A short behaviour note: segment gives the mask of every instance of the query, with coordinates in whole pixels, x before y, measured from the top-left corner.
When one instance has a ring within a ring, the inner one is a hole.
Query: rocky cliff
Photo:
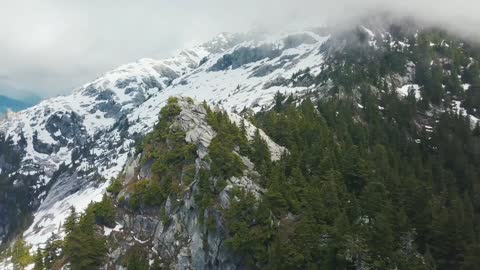
[[[208,123],[206,105],[194,102],[187,98],[178,98],[177,103],[181,110],[177,116],[169,124],[169,129],[180,129],[185,135],[184,142],[195,147],[195,158],[192,162],[193,168],[192,179],[180,178],[178,183],[180,190],[167,195],[165,202],[155,207],[142,206],[139,210],[133,211],[128,207],[133,195],[132,187],[143,181],[156,181],[152,168],[153,160],[146,159],[144,154],[133,156],[126,166],[121,181],[123,187],[116,197],[120,199],[120,204],[116,227],[112,229],[105,228],[109,236],[110,246],[108,267],[120,269],[128,250],[134,247],[141,247],[148,255],[150,261],[159,260],[163,266],[172,269],[237,269],[243,264],[231,252],[226,242],[227,236],[227,230],[224,223],[223,211],[227,209],[235,190],[239,188],[257,195],[260,198],[264,191],[257,182],[258,175],[252,162],[246,156],[242,156],[234,150],[233,154],[239,156],[244,167],[240,175],[228,177],[220,188],[221,177],[212,175],[210,171],[211,163],[209,156],[209,146],[218,133]],[[217,189],[218,193],[214,195],[210,204],[216,206],[207,209],[201,206],[200,197],[206,191],[202,189],[200,181],[207,181],[209,189]],[[267,142],[272,153],[286,152],[284,148],[277,145],[265,136]],[[241,120],[251,130],[255,128],[247,121]],[[184,164],[180,169],[185,176],[185,169],[190,164]],[[239,116],[230,116],[237,121],[242,118]],[[272,159],[279,159],[274,154]]]

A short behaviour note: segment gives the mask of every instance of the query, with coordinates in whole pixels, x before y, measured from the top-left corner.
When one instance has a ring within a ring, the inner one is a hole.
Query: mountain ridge
[[[47,200],[44,188],[48,186],[56,171],[64,164],[71,167],[80,166],[87,171],[94,166],[98,168],[99,176],[109,179],[115,177],[121,170],[127,158],[129,146],[134,140],[128,139],[114,150],[105,151],[112,142],[136,134],[145,133],[153,127],[162,104],[172,95],[185,94],[201,100],[206,99],[210,102],[227,98],[229,94],[239,95],[251,92],[258,83],[252,84],[245,90],[239,92],[236,85],[229,85],[231,79],[216,81],[216,72],[208,71],[206,67],[219,61],[223,54],[230,54],[223,48],[231,46],[230,52],[237,50],[254,50],[255,44],[270,43],[272,41],[248,41],[236,45],[238,38],[234,35],[228,35],[233,41],[227,41],[225,33],[189,53],[182,52],[177,58],[158,61],[147,59],[124,65],[73,91],[73,95],[58,97],[44,101],[36,106],[16,114],[11,114],[0,123],[0,128],[6,136],[6,142],[25,146],[23,160],[13,177],[24,178],[36,178],[41,179],[32,191],[34,197],[41,196],[36,202]],[[202,87],[214,92],[218,86],[223,96],[199,96],[210,92],[200,92],[193,88],[186,89],[183,79],[203,72],[206,76],[211,72],[213,83]],[[32,230],[36,224],[42,223],[45,216],[55,216],[56,224],[60,224],[70,208],[65,204],[62,208],[63,215],[46,212],[33,220]],[[97,160],[85,159],[81,162],[72,160],[77,150],[92,147],[88,155],[95,156]],[[233,103],[241,103],[238,109],[263,99],[249,94],[244,98]],[[324,40],[316,40],[320,42],[301,47],[300,51],[310,55],[313,47],[318,49]],[[279,89],[271,89],[257,92],[265,96],[267,104]],[[240,69],[231,71],[247,80],[255,67],[250,68],[244,75]],[[205,51],[207,47],[214,51],[214,59],[205,60]],[[48,238],[52,228],[43,233],[43,243]],[[91,140],[96,136],[105,136],[104,142]],[[196,72],[190,73],[186,72],[202,62]],[[113,155],[118,156],[115,163],[106,160]],[[276,46],[282,44],[285,36],[280,36]],[[123,127],[123,131],[114,131],[109,128],[118,129]],[[282,55],[278,55],[275,61],[281,60]],[[259,62],[260,65],[268,66],[271,64]],[[285,49],[288,56],[292,49]],[[252,61],[246,53],[246,61]],[[302,66],[292,70],[301,70]],[[115,127],[117,120],[120,126]],[[96,196],[97,201],[102,196]],[[112,166],[117,162],[119,166]],[[72,165],[76,162],[81,164]],[[73,148],[77,149],[72,153]]]
[[[29,195],[21,208],[25,215],[33,212],[33,221],[23,235],[26,241],[36,248],[43,247],[52,233],[62,232],[61,226],[69,214],[70,206],[75,205],[81,212],[92,201],[100,201],[110,184],[110,179],[115,179],[132,164],[136,154],[135,145],[156,128],[161,112],[172,96],[180,96],[181,104],[189,104],[188,96],[229,111],[229,121],[247,129],[250,138],[255,129],[243,126],[247,121],[240,114],[248,118],[263,112],[282,113],[283,106],[307,103],[306,116],[314,117],[321,108],[309,112],[308,100],[345,101],[352,104],[350,117],[360,124],[367,121],[364,115],[389,117],[389,100],[396,100],[406,107],[421,108],[421,112],[413,116],[405,140],[414,145],[429,144],[437,122],[450,113],[469,119],[471,128],[478,126],[478,111],[471,95],[477,84],[468,75],[475,61],[468,58],[469,51],[454,41],[446,41],[443,36],[434,32],[431,36],[407,37],[401,33],[372,29],[360,25],[345,33],[331,34],[302,31],[260,39],[243,39],[223,34],[209,44],[205,44],[192,51],[181,52],[176,58],[164,60],[143,59],[120,67],[75,90],[71,96],[54,98],[22,112],[11,115],[0,123],[3,138],[1,148],[13,153],[11,157],[3,156],[0,175],[17,190],[24,191]],[[457,77],[443,59],[455,44],[465,57],[459,59],[460,72]],[[426,78],[421,79],[421,56],[415,55],[414,48],[440,54],[426,64],[428,70]],[[430,86],[433,67],[441,70],[451,81]],[[290,139],[276,135],[268,145],[291,144]],[[276,120],[274,115],[270,122],[257,120],[271,133]],[[2,223],[0,232],[9,232],[10,223]],[[297,217],[288,214],[283,222],[294,222]],[[190,261],[178,260],[177,264],[186,269]],[[280,158],[287,149],[274,152],[275,159]],[[10,200],[0,201],[0,211],[13,205],[2,205]],[[371,262],[355,261],[360,269]],[[360,221],[367,224],[369,219],[363,217]],[[391,125],[398,124],[395,117]],[[149,175],[148,170],[142,170],[144,174]],[[189,118],[194,123],[200,120]]]

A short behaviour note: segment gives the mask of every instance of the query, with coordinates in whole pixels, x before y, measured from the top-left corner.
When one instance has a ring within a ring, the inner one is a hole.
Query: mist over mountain
[[[128,29],[110,34],[137,32],[116,37],[125,47],[151,53],[150,57],[124,63],[85,84],[79,83],[71,93],[44,100],[35,105],[0,119],[0,269],[304,269],[369,269],[476,270],[480,262],[480,48],[465,21],[475,22],[472,2],[436,5],[428,1],[398,3],[373,1],[304,2],[268,1],[255,4],[258,10],[244,4],[215,1],[204,4],[186,2],[190,7],[181,20],[194,11],[190,20],[209,21],[214,29],[220,24],[238,27],[239,32],[227,32],[203,38],[210,30],[193,34],[197,28],[174,19],[176,7],[167,5],[147,11],[136,4],[101,2],[89,23],[98,22],[97,28],[75,46],[53,52],[54,58],[41,64],[43,73],[31,72],[42,80],[57,80],[45,75],[65,68],[62,57],[67,51],[73,66],[80,57],[87,61],[99,60],[93,51],[90,55],[82,45],[93,41],[100,52],[108,42],[100,40],[105,21],[128,23]],[[74,21],[82,18],[85,3],[54,5],[47,1],[36,15],[64,13]],[[43,42],[24,44],[27,52],[48,50],[58,28],[50,23],[47,31],[36,37]],[[167,59],[153,54],[162,47],[180,48],[183,39],[192,42],[198,36],[208,41],[188,46]],[[112,47],[99,66],[134,56]],[[171,22],[164,31],[156,16],[160,9]],[[168,40],[146,39],[144,31],[150,36],[172,34]],[[79,73],[67,71],[63,73],[71,84]],[[134,19],[149,23],[157,27],[139,28]],[[219,4],[211,21],[212,3]],[[119,14],[96,17],[107,12]],[[256,21],[260,27],[250,29]]]
[[[99,75],[124,63],[131,62],[144,57],[161,58],[173,56],[180,49],[208,40],[213,36],[221,32],[246,32],[255,29],[266,29],[270,31],[293,31],[310,26],[348,24],[363,17],[374,17],[379,12],[388,12],[397,17],[409,16],[429,24],[441,26],[465,38],[479,40],[477,28],[480,24],[477,12],[479,8],[477,2],[472,0],[446,1],[419,0],[421,1],[365,0],[356,1],[350,0],[302,0],[293,2],[288,0],[240,1],[233,1],[208,0],[201,3],[191,0],[176,2],[145,0],[139,3],[124,0],[118,1],[109,0],[94,4],[78,1],[67,4],[60,3],[56,0],[48,0],[40,2],[32,0],[5,2],[0,13],[0,23],[10,26],[0,29],[0,58],[2,62],[0,69],[0,87],[8,89],[37,89],[37,95],[44,97],[52,97],[58,94],[67,94],[76,87],[95,79]]]

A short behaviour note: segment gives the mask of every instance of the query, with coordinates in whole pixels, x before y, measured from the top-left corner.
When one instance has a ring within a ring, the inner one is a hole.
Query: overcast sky
[[[205,41],[222,31],[233,32],[247,31],[258,27],[276,29],[319,25],[327,21],[341,21],[354,16],[371,12],[380,8],[396,12],[402,15],[414,15],[432,22],[444,24],[465,34],[474,35],[480,30],[480,6],[477,0],[405,0],[401,1],[377,0],[234,0],[57,0],[0,0],[0,94],[17,97],[31,93],[44,97],[64,94],[117,66],[143,57],[158,58],[171,56],[180,49]]]

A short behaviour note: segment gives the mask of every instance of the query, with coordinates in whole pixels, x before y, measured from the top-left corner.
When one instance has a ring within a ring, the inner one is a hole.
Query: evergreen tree
[[[68,217],[66,219],[63,226],[66,234],[68,234],[72,232],[75,227],[77,223],[78,216],[77,215],[76,210],[74,206],[71,206],[70,209],[70,213]]]
[[[64,250],[66,256],[70,262],[72,270],[91,269],[97,269],[103,262],[107,249],[105,240],[103,236],[97,233],[95,223],[95,217],[88,208],[85,213],[80,218],[78,222],[70,233],[68,233],[65,239]]]
[[[12,258],[12,262],[16,270],[17,269],[23,269],[32,263],[33,263],[33,258],[30,253],[31,246],[27,245],[27,244],[23,238],[24,237],[20,237],[20,238],[16,240],[12,247],[11,254]]]
[[[47,242],[43,251],[44,261],[43,259],[44,263],[46,269],[52,269],[54,264],[57,260],[63,256],[62,247],[63,249],[63,242],[59,237],[59,236],[53,233],[52,234],[47,241]]]
[[[143,247],[139,246],[133,246],[127,251],[126,258],[126,264],[127,270],[149,270],[150,268],[149,264],[148,257]]]
[[[41,250],[39,249],[38,249],[34,257],[34,270],[45,270],[46,268],[44,262],[44,255],[43,255]]]

